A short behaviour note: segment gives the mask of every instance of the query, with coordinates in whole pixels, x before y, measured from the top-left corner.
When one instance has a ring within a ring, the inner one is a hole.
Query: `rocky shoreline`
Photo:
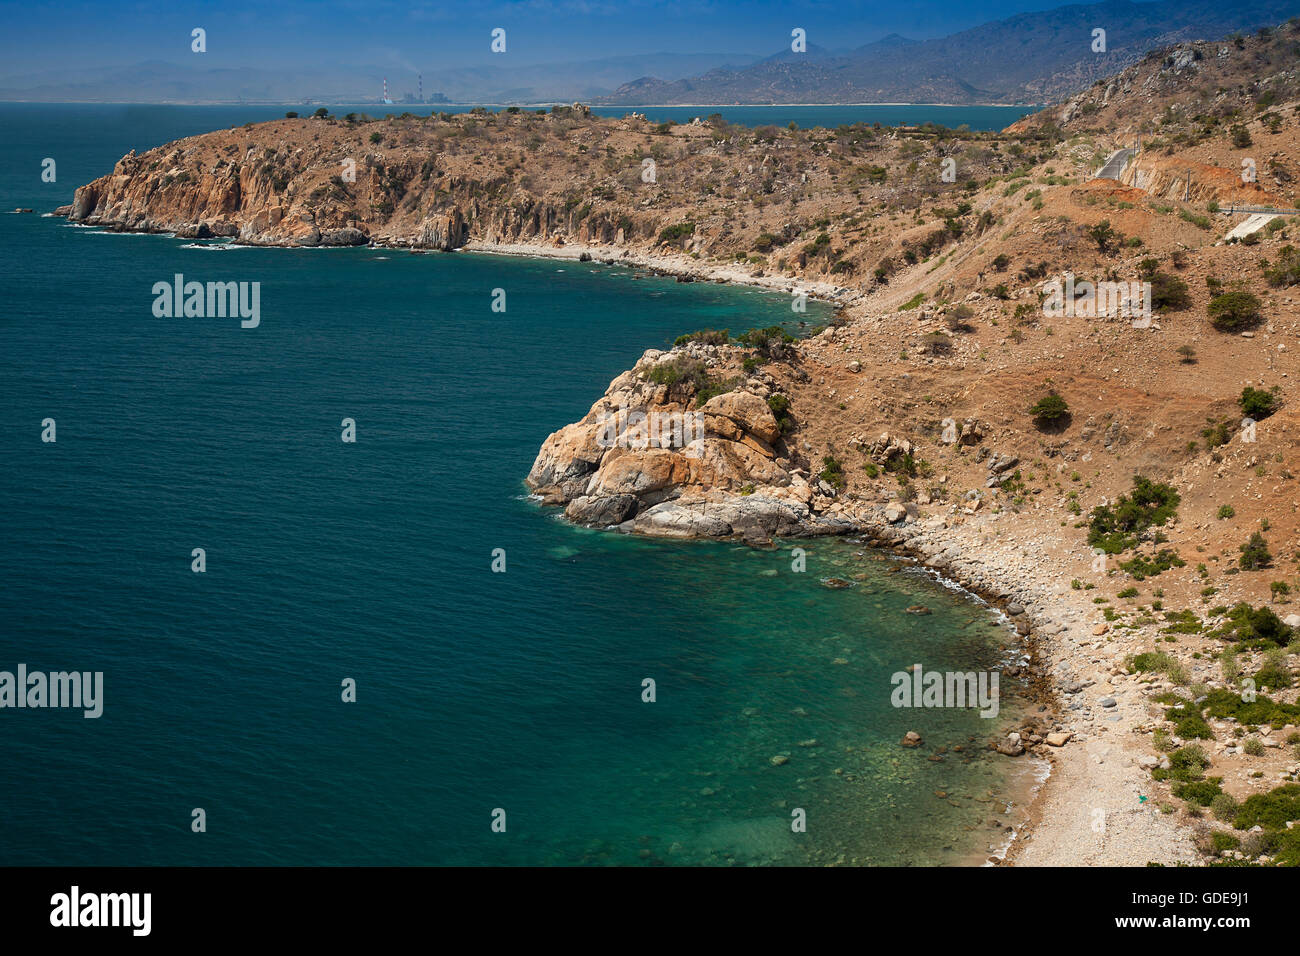
[[[633,368],[616,378],[585,418],[547,437],[526,481],[542,504],[564,506],[567,519],[588,526],[658,537],[737,538],[760,547],[780,539],[833,535],[860,536],[866,545],[905,556],[1002,610],[1026,645],[1031,702],[1036,708],[1017,730],[988,744],[1010,758],[1030,752],[1051,762],[1051,777],[1037,792],[1005,860],[1020,865],[1137,865],[1199,861],[1186,833],[1140,798],[1149,778],[1137,760],[1144,755],[1131,733],[1147,720],[1144,703],[1126,690],[1127,679],[1109,654],[1098,653],[1107,626],[1091,623],[1097,609],[1062,580],[1043,551],[1061,545],[1060,536],[1016,522],[1012,514],[985,507],[976,495],[936,512],[916,502],[873,502],[838,493],[832,472],[815,475],[794,440],[787,444],[778,416],[784,407],[782,385],[764,366],[693,409],[690,388],[680,384],[692,374],[722,378],[735,371],[736,347],[689,342],[670,351],[648,350]],[[886,466],[916,451],[908,441],[885,434],[860,444],[869,461]],[[1012,456],[985,454],[991,486],[1017,463]],[[777,346],[784,374],[801,375],[797,346]],[[979,422],[966,422],[953,440],[976,442],[984,429]],[[671,428],[692,414],[691,428]]]

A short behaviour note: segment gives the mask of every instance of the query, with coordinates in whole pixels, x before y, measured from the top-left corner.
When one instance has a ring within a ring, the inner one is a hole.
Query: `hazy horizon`
[[[975,6],[950,0],[927,0],[905,7],[877,2],[802,4],[797,10],[776,2],[651,3],[645,0],[618,3],[547,0],[491,3],[468,12],[438,4],[340,0],[311,3],[295,0],[270,8],[241,1],[216,7],[193,2],[170,4],[143,2],[118,7],[83,2],[70,10],[5,2],[3,7],[9,27],[0,43],[6,66],[0,70],[0,100],[15,102],[214,103],[379,103],[386,78],[390,96],[399,106],[406,93],[427,98],[442,94],[452,103],[552,102],[599,97],[643,76],[674,82],[721,68],[742,68],[789,51],[792,29],[805,30],[809,56],[844,53],[894,35],[917,41],[940,38],[1014,15],[1079,6],[1042,0],[1008,0]],[[493,30],[505,30],[505,52],[492,52]],[[192,50],[194,30],[203,30],[202,52]]]

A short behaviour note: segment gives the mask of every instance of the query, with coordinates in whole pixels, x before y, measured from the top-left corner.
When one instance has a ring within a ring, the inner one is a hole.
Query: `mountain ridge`
[[[969,105],[993,99],[1014,104],[1046,102],[1067,96],[1140,60],[1149,50],[1177,42],[1220,37],[1237,30],[1271,26],[1300,10],[1300,4],[1256,0],[1227,7],[1209,0],[1187,3],[1175,0],[1136,4],[1130,0],[1104,0],[1100,3],[1016,15],[936,39],[912,41],[894,34],[843,55],[798,61],[795,54],[778,61],[771,57],[737,71],[719,67],[698,76],[665,82],[642,77],[595,101],[596,105],[672,105],[689,101],[723,104],[769,105],[778,103],[937,102]],[[1095,29],[1105,29],[1105,51],[1093,52]]]

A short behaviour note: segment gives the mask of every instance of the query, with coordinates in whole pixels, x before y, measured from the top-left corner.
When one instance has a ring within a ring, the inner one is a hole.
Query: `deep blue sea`
[[[990,823],[1004,809],[1009,762],[981,748],[1014,712],[1004,680],[1001,718],[984,721],[973,711],[892,708],[890,675],[912,664],[962,671],[997,667],[1011,638],[989,609],[848,541],[809,541],[807,572],[793,572],[789,542],[769,552],[723,542],[658,542],[572,528],[527,498],[522,480],[547,434],[578,417],[641,352],[698,327],[760,327],[789,318],[788,298],[740,288],[637,278],[621,267],[462,254],[227,248],[160,236],[114,235],[43,216],[126,152],[261,115],[240,108],[0,107],[0,210],[29,205],[36,215],[0,214],[0,669],[103,671],[103,716],[53,709],[0,709],[0,864],[941,864],[981,858],[1000,836]],[[260,282],[261,326],[244,330],[236,319],[154,317],[152,286],[179,273],[192,280]],[[492,289],[507,289],[508,312],[491,311]],[[57,161],[57,183],[40,181],[45,157]],[[897,744],[913,728],[926,739],[915,751]],[[356,443],[341,442],[342,419],[356,420]],[[206,572],[191,571],[192,549],[206,549]],[[57,442],[41,442],[43,419],[55,419]],[[493,549],[505,549],[506,573],[491,571]],[[656,681],[657,701],[642,702],[643,679]],[[191,831],[193,809],[205,810],[206,832]],[[356,702],[342,701],[343,680],[356,681]],[[806,811],[807,832],[792,832],[794,811]],[[826,588],[831,575],[853,580],[853,588]],[[505,833],[491,829],[495,809],[505,810]]]

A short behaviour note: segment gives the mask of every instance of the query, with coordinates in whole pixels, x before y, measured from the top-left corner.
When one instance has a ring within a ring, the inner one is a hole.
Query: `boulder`
[[[565,514],[568,519],[576,523],[594,527],[606,527],[618,524],[630,518],[637,512],[638,498],[628,493],[607,496],[581,496],[571,501],[565,509]]]
[[[765,401],[747,391],[736,390],[712,397],[700,410],[705,416],[719,416],[729,420],[744,431],[755,436],[770,445],[776,441],[780,433],[774,414]]]

